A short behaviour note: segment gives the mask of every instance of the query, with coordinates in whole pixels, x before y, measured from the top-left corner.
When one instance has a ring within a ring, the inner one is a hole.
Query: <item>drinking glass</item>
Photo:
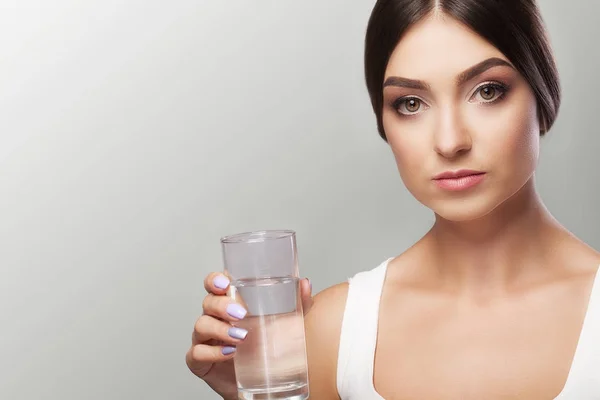
[[[300,283],[295,232],[290,230],[269,230],[263,231],[241,233],[221,238],[225,272],[231,280],[229,295],[247,309],[246,317],[233,325],[248,330],[247,338],[237,346],[234,363],[239,399],[246,400],[305,400],[309,396],[308,373],[303,313],[300,292]]]

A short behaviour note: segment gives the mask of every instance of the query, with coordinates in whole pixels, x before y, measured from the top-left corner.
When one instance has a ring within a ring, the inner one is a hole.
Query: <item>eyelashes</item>
[[[509,86],[503,83],[495,81],[491,81],[483,83],[477,87],[469,97],[468,102],[486,106],[496,103],[504,99],[510,88]],[[391,105],[396,112],[401,116],[414,116],[424,111],[430,107],[422,98],[415,96],[403,96],[394,100]]]
[[[410,116],[415,115],[422,111],[423,107],[429,108],[423,100],[417,97],[413,96],[406,96],[396,99],[392,104],[392,106],[397,113],[403,116]]]
[[[419,98],[414,96],[404,96],[406,97],[401,97],[395,100],[392,105],[398,114],[405,116],[415,115],[422,111],[422,109],[425,105],[428,109],[429,108],[425,102]]]
[[[487,82],[480,85],[475,91],[469,100],[471,102],[472,99],[478,95],[483,99],[477,103],[492,103],[502,99],[505,96],[509,89],[508,85],[498,82]]]

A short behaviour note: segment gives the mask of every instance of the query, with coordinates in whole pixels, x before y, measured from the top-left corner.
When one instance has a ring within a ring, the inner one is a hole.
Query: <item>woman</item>
[[[550,215],[536,192],[534,174],[538,159],[540,137],[550,129],[558,112],[560,97],[558,74],[535,0],[378,0],[367,28],[365,60],[366,80],[381,137],[387,141],[395,157],[402,180],[412,194],[435,213],[436,219],[430,231],[406,252],[323,292],[310,299],[309,282],[303,282],[304,305],[311,310],[305,315],[311,394],[311,399],[575,399],[600,399],[600,336],[600,254],[573,236]],[[225,398],[236,398],[232,361],[236,346],[247,334],[230,328],[228,323],[244,317],[224,294],[228,281],[217,272],[206,278],[207,296],[202,317],[198,321],[187,357],[188,367]]]

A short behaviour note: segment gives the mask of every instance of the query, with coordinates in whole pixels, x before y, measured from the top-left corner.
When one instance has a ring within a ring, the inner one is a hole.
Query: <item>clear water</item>
[[[234,363],[240,399],[249,400],[275,399],[280,400],[303,400],[308,398],[308,380],[303,317],[298,279],[286,277],[255,280],[243,280],[231,282],[231,294],[234,299],[244,305],[248,310],[247,316],[234,325],[249,330],[246,339],[238,345]]]

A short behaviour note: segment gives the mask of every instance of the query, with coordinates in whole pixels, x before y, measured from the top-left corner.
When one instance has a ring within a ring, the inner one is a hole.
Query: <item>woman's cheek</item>
[[[407,188],[414,196],[418,197],[420,184],[419,183],[425,173],[425,169],[429,156],[422,136],[420,141],[417,135],[407,130],[401,132],[397,131],[391,131],[388,137],[388,141],[394,156],[401,179]],[[433,150],[429,149],[430,153]]]
[[[539,127],[535,103],[526,101],[528,99],[521,99],[521,101],[515,101],[508,104],[495,117],[491,122],[497,122],[488,125],[489,128],[485,135],[480,135],[480,143],[483,142],[488,154],[498,161],[507,170],[518,170],[527,176],[533,173],[539,154]]]

